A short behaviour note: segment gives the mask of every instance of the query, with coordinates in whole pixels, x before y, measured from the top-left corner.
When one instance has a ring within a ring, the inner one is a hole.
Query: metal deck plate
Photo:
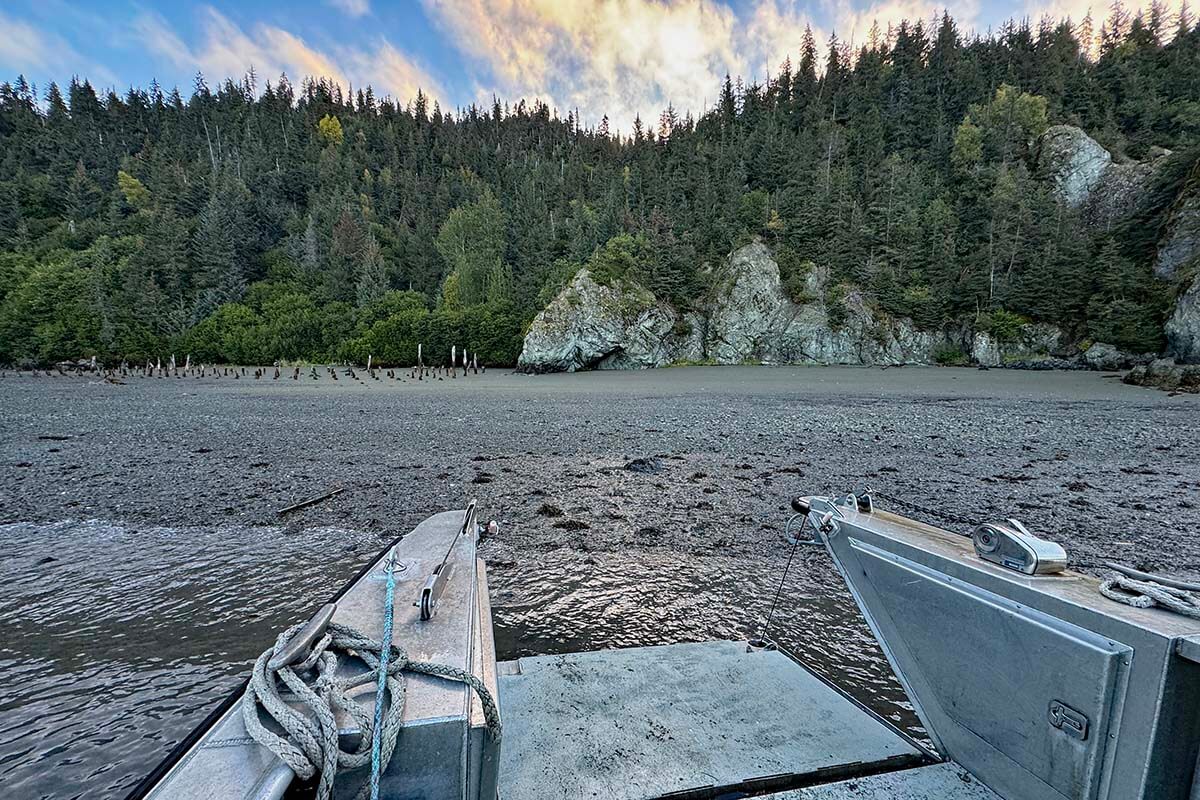
[[[957,764],[947,763],[845,781],[827,785],[768,795],[764,800],[1002,800],[996,794],[971,777]]]
[[[505,725],[500,774],[501,800],[601,797],[622,800],[653,798],[676,792],[701,797],[739,788],[785,787],[838,780],[923,763],[921,754],[901,737],[782,654],[775,652],[746,652],[745,643],[711,642],[528,658],[500,665],[499,690]]]

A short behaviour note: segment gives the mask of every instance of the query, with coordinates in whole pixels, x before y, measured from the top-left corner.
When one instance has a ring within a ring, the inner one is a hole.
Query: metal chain
[[[881,498],[902,509],[940,521],[963,526],[972,529],[979,523],[975,520],[961,515],[946,511],[934,509],[873,489],[868,489],[867,493],[873,498]],[[949,531],[965,536],[970,536],[969,532],[965,533],[960,531]]]

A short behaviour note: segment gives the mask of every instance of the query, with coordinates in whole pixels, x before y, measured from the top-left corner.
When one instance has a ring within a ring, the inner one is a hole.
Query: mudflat
[[[1013,515],[1068,546],[1077,567],[1115,556],[1188,572],[1200,569],[1200,537],[1189,535],[1199,523],[1200,399],[1125,386],[1109,374],[1004,370],[718,367],[532,376],[498,372],[442,380],[378,379],[294,380],[131,378],[122,386],[83,377],[7,376],[0,380],[0,522],[90,518],[163,525],[277,524],[277,509],[335,487],[346,489],[337,499],[287,517],[288,525],[335,524],[371,531],[403,529],[427,515],[477,497],[483,509],[504,523],[491,555],[515,555],[521,547],[565,546],[590,551],[648,548],[676,554],[774,549],[792,494],[848,491],[867,485],[936,509],[978,519]]]

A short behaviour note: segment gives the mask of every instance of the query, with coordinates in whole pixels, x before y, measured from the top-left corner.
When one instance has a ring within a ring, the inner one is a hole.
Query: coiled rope
[[[1117,573],[1102,582],[1099,588],[1100,593],[1108,599],[1134,607],[1145,609],[1158,607],[1193,618],[1200,618],[1200,586],[1142,572],[1111,563],[1108,566]]]
[[[303,662],[270,670],[267,662],[285,649],[290,639],[306,625],[298,624],[281,633],[274,645],[256,660],[242,704],[242,716],[249,735],[288,765],[304,781],[319,775],[316,800],[330,800],[338,770],[349,770],[364,766],[371,760],[376,727],[374,718],[348,691],[381,673],[386,675],[385,686],[390,698],[386,712],[380,714],[379,731],[378,771],[385,772],[394,752],[401,727],[406,688],[403,673],[414,672],[467,683],[479,697],[490,737],[497,741],[501,738],[501,725],[496,702],[483,682],[471,673],[447,665],[412,661],[403,649],[393,644],[384,652],[381,644],[348,626],[332,622]],[[338,708],[350,716],[362,732],[357,747],[351,751],[340,750],[335,712]],[[371,671],[349,678],[336,678],[338,659],[353,655],[365,662]],[[281,736],[262,723],[259,707],[284,730]],[[356,795],[356,800],[366,799],[372,784],[368,781]],[[301,675],[314,668],[317,675],[310,685]],[[377,695],[376,706],[381,708],[388,699]],[[280,682],[291,693],[287,698],[281,690]]]

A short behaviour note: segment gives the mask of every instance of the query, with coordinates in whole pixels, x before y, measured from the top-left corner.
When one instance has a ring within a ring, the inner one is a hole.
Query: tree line
[[[1004,332],[1014,319],[1053,322],[1075,337],[1102,340],[1136,351],[1157,350],[1172,287],[1151,275],[1154,244],[1171,201],[1194,175],[1200,131],[1200,27],[1186,9],[1171,17],[1157,3],[1143,14],[1115,7],[1103,22],[1012,22],[986,35],[963,36],[950,15],[873,30],[856,49],[834,36],[822,46],[807,32],[797,54],[763,81],[724,80],[717,104],[697,117],[669,108],[621,135],[533,102],[444,110],[421,94],[404,105],[364,87],[352,93],[325,79],[261,81],[254,73],[212,87],[198,74],[189,96],[158,86],[100,93],[84,78],[38,90],[22,78],[0,85],[0,363],[84,357],[137,361],[176,352],[197,360],[251,363],[338,359],[412,364],[418,342],[434,353],[464,345],[488,364],[513,364],[529,319],[608,242],[623,260],[621,270],[683,310],[703,303],[716,266],[733,248],[759,235],[773,247],[789,292],[803,300],[804,276],[813,263],[828,265],[837,287],[861,286],[879,309],[931,329],[965,324]],[[1172,150],[1141,216],[1131,225],[1095,231],[1057,201],[1036,169],[1036,137],[1052,123],[1078,124],[1121,158],[1143,159],[1160,147]]]

